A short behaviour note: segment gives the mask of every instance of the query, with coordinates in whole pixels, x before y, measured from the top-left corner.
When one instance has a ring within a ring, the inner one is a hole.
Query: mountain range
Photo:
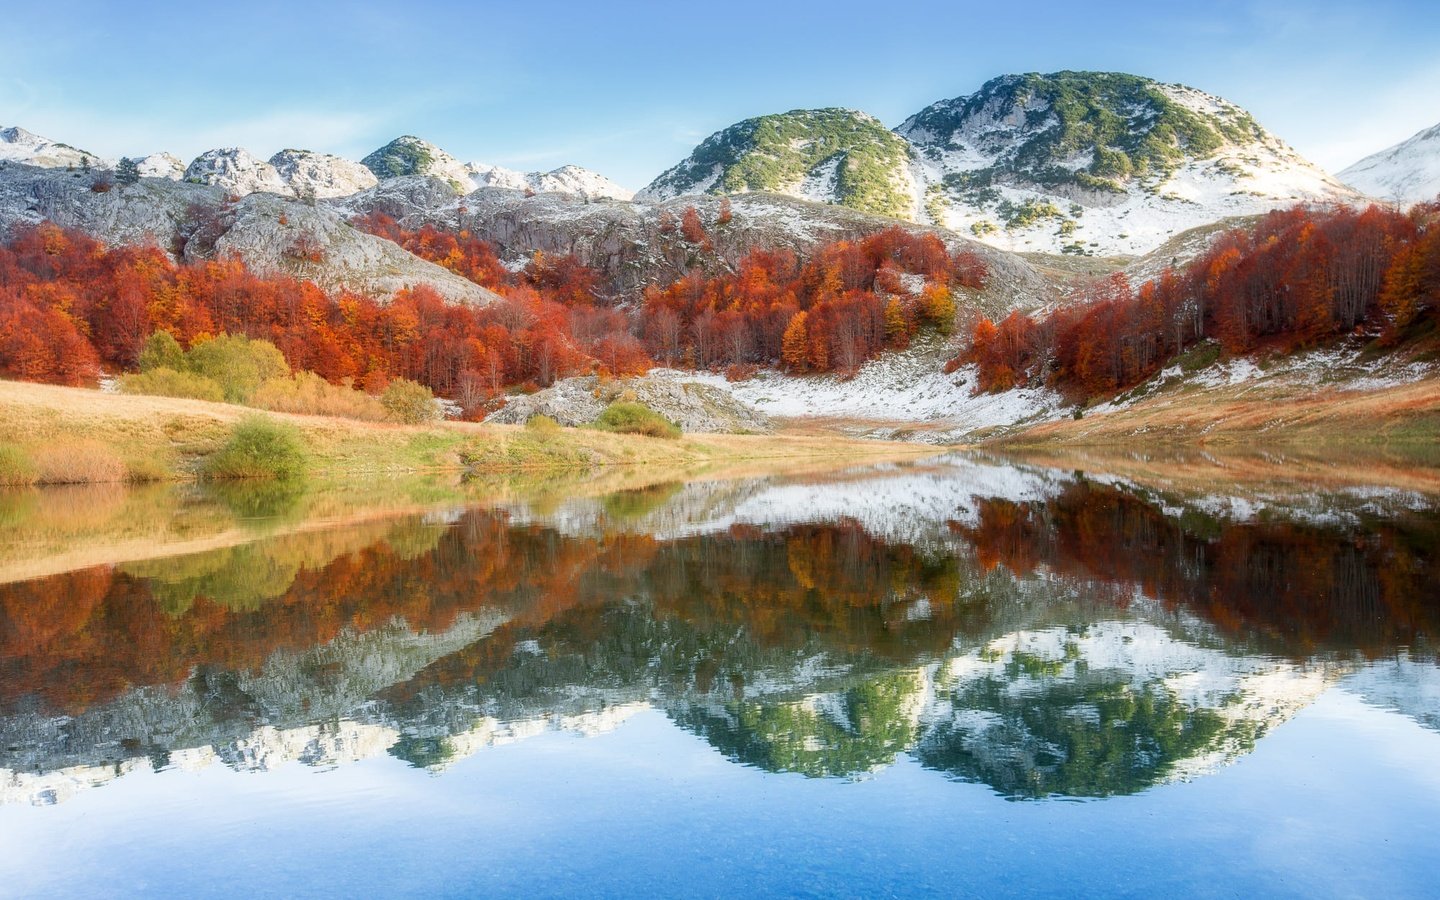
[[[747,120],[716,133],[636,196],[646,201],[690,194],[766,190],[832,203],[961,231],[1003,249],[1084,255],[1144,254],[1191,227],[1301,202],[1355,202],[1360,194],[1306,160],[1235,104],[1195,89],[1125,74],[1063,72],[1001,76],[986,83],[976,93],[933,103],[890,130],[868,114],[844,109],[800,110]]]
[[[604,273],[614,294],[684,272],[694,248],[666,248],[659,226],[687,205],[708,205],[699,197],[734,197],[745,239],[801,248],[825,240],[876,230],[888,220],[936,230],[951,244],[974,241],[1002,251],[1135,258],[1161,250],[1167,261],[1203,247],[1186,232],[1300,203],[1414,202],[1440,192],[1440,125],[1356,164],[1336,178],[1309,162],[1238,106],[1200,90],[1125,74],[1063,72],[999,76],[971,94],[930,104],[892,129],[863,112],[837,108],[794,111],[748,119],[715,133],[637,194],[578,165],[527,173],[458,158],[417,136],[400,136],[357,161],[307,150],[283,149],[264,160],[239,147],[207,150],[188,164],[163,151],[134,160],[143,181],[121,197],[63,182],[45,172],[101,178],[119,162],[11,126],[0,133],[0,230],[47,217],[113,242],[153,239],[166,247],[193,205],[242,201],[241,210],[264,207],[275,216],[239,216],[239,220],[271,223],[256,236],[227,232],[225,249],[250,248],[249,263],[315,278],[326,285],[373,290],[434,279],[448,297],[475,300],[475,292],[420,260],[397,261],[343,224],[346,217],[380,211],[417,226],[470,227],[516,261],[538,250],[575,254]],[[268,241],[285,245],[301,232],[339,247],[316,272],[302,272]],[[737,256],[749,247],[715,247],[722,258]]]

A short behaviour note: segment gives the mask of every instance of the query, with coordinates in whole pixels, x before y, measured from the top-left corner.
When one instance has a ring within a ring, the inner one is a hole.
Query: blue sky
[[[568,3],[278,3],[79,3],[15,5],[0,15],[0,125],[16,124],[109,157],[169,150],[187,161],[205,148],[240,145],[263,157],[291,145],[358,158],[398,134],[417,133],[461,157],[530,170],[580,163],[637,189],[711,132],[748,116],[803,107],[842,106],[864,109],[892,126],[930,102],[971,92],[991,76],[1012,72],[1082,69],[1125,71],[1186,83],[1224,96],[1255,112],[1260,121],[1318,163],[1335,170],[1440,120],[1440,2],[1371,2],[1043,3],[886,2]]]

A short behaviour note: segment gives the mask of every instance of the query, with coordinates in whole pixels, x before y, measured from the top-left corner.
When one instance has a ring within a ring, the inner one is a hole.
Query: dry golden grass
[[[1392,448],[1285,448],[1282,452],[1272,448],[1223,447],[1214,445],[1203,448],[1175,447],[1168,451],[1149,448],[1129,452],[1114,446],[1070,446],[1017,449],[1003,454],[1006,458],[1057,469],[1118,476],[1130,482],[1158,490],[1210,493],[1217,490],[1241,492],[1251,489],[1282,492],[1337,491],[1345,488],[1382,486],[1429,495],[1440,495],[1440,468],[1433,464],[1439,460],[1424,454],[1418,459],[1407,453],[1395,453]]]
[[[314,474],[337,477],[391,473],[462,469],[460,450],[470,449],[482,469],[548,469],[616,465],[662,465],[670,467],[769,459],[818,458],[841,460],[911,458],[937,452],[935,448],[909,444],[837,439],[834,435],[684,435],[676,441],[582,429],[561,429],[556,435],[538,435],[521,427],[450,422],[416,426],[365,422],[335,417],[272,413],[274,419],[292,424],[301,432]],[[105,394],[92,390],[0,381],[0,443],[10,443],[34,460],[62,442],[93,441],[107,448],[134,471],[146,466],[151,474],[160,466],[172,478],[193,478],[204,458],[221,447],[238,420],[255,414],[251,408],[221,403],[150,396]]]
[[[36,482],[42,484],[95,484],[126,482],[128,471],[125,462],[106,445],[94,440],[66,438],[50,443],[42,453],[34,454],[36,469]]]
[[[1394,443],[1433,443],[1440,438],[1440,378],[1431,378],[1405,385],[1369,391],[1324,391],[1318,393],[1287,385],[1241,385],[1163,394],[1116,412],[1042,424],[996,442],[1002,445],[1041,447],[1147,445],[1304,445],[1311,446],[1386,445]]]
[[[322,416],[335,416],[373,422],[385,421],[388,417],[387,411],[378,398],[348,386],[331,384],[312,372],[298,372],[288,377],[272,379],[262,384],[251,399],[249,405],[269,411]]]

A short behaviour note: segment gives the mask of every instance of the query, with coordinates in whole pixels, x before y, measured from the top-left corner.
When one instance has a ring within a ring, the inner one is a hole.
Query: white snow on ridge
[[[524,173],[504,167],[480,162],[471,162],[465,165],[473,182],[482,187],[498,187],[516,190],[529,190],[539,193],[562,193],[575,195],[590,200],[599,199],[632,200],[634,192],[593,171],[574,165],[566,165],[548,172],[534,172]]]
[[[967,365],[948,375],[942,372],[935,357],[916,353],[887,353],[864,364],[853,378],[846,379],[836,375],[794,376],[768,371],[744,381],[729,383],[722,376],[710,374],[656,373],[728,388],[736,398],[771,416],[782,418],[848,418],[889,423],[922,423],[935,427],[927,439],[939,442],[956,439],[967,433],[1024,422],[1040,422],[1060,417],[1070,409],[1059,395],[1047,389],[1025,388],[993,394],[974,394],[978,370]]]
[[[97,168],[113,168],[116,162],[43,137],[18,126],[0,127],[0,161],[15,162],[45,168],[80,168],[88,165]]]
[[[1072,232],[1062,232],[1059,219],[1043,219],[1028,227],[1007,229],[991,212],[960,204],[948,204],[943,215],[943,226],[966,234],[982,222],[999,228],[978,237],[987,244],[1014,252],[1062,253],[1067,246],[1076,246],[1094,255],[1144,255],[1183,231],[1229,218],[1257,215],[1297,203],[1363,202],[1359,196],[1316,167],[1273,147],[1227,148],[1211,159],[1188,162],[1166,177],[1145,187],[1135,186],[1112,205],[1081,205],[1078,217],[1070,213],[1071,205],[1039,191],[1015,186],[998,187],[1001,197],[1020,207],[1030,201],[1055,203],[1074,224]]]
[[[379,181],[370,170],[361,164],[337,156],[304,150],[286,149],[275,154],[268,162],[296,195],[320,198],[330,198],[348,196],[375,186]]]
[[[292,194],[290,187],[271,162],[259,160],[243,148],[223,148],[207,151],[196,158],[185,170],[184,180],[197,183],[217,185],[238,196],[264,192],[287,196]]]
[[[161,178],[172,180],[179,180],[183,179],[186,167],[180,159],[167,152],[158,152],[135,160],[138,172],[142,177]]]
[[[1440,123],[1390,148],[1365,158],[1341,171],[1338,176],[1348,184],[1368,194],[1402,204],[1433,201],[1440,197]]]

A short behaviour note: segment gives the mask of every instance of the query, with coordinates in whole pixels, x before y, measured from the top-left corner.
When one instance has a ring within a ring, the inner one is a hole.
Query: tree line
[[[467,231],[404,228],[379,213],[354,223],[501,295],[499,302],[482,307],[449,303],[425,285],[379,299],[347,291],[327,292],[308,280],[256,273],[234,258],[179,264],[155,247],[107,247],[90,236],[47,223],[17,230],[0,248],[0,377],[69,385],[93,383],[101,371],[135,372],[148,338],[166,332],[185,349],[226,334],[267,342],[279,349],[290,369],[376,393],[394,379],[414,380],[472,410],[507,388],[546,386],[561,377],[595,372],[623,375],[643,373],[657,363],[698,368],[773,364],[804,372],[850,371],[884,348],[903,346],[921,327],[949,328],[954,315],[953,286],[980,287],[988,272],[974,253],[949,254],[940,239],[894,228],[860,241],[841,241],[818,248],[807,260],[787,251],[754,250],[732,270],[706,275],[697,271],[671,285],[648,289],[642,301],[627,306],[597,300],[598,274],[570,255],[537,254],[519,271],[502,265],[493,246]],[[680,227],[696,229],[688,214]]]
[[[1077,399],[1113,394],[1152,376],[1196,343],[1213,339],[1229,355],[1265,350],[1291,352],[1356,332],[1393,344],[1440,321],[1440,203],[1416,206],[1407,214],[1376,206],[1365,209],[1297,207],[1268,214],[1252,227],[1232,229],[1217,237],[1206,252],[1180,269],[1169,268],[1136,290],[1120,272],[1082,286],[1073,301],[1040,317],[1017,311],[1000,322],[982,318],[975,326],[968,347],[952,364],[976,363],[979,389],[992,392],[1030,383],[1046,383]]]

